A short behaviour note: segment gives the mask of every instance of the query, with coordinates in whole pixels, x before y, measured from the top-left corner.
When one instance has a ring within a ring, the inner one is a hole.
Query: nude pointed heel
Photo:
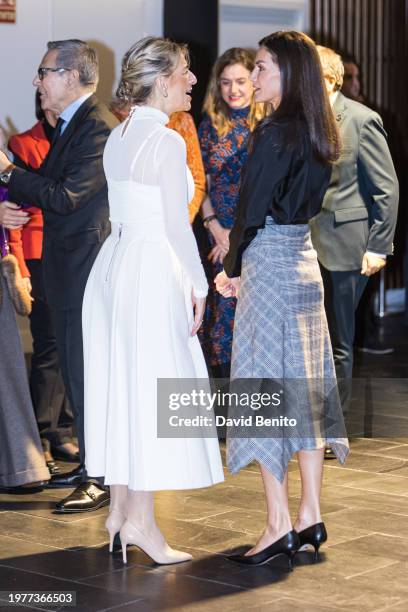
[[[109,553],[113,554],[113,546],[115,535],[120,532],[121,527],[125,523],[126,519],[125,515],[119,510],[113,509],[109,514],[105,522],[105,526],[109,533]]]
[[[127,564],[126,546],[132,544],[138,546],[144,552],[157,564],[174,564],[183,562],[193,559],[190,554],[170,548],[168,544],[164,542],[163,547],[159,548],[146,534],[137,527],[126,520],[120,530],[120,537],[122,548],[123,563]]]
[[[121,536],[120,541],[121,539],[122,555],[123,564],[127,565],[127,554],[126,550],[127,544],[126,540],[123,540]]]

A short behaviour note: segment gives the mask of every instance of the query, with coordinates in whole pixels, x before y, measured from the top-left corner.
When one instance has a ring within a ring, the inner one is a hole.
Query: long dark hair
[[[306,124],[313,152],[318,159],[325,163],[331,163],[338,159],[340,152],[340,140],[324,81],[319,55],[313,40],[303,33],[295,31],[279,31],[265,37],[259,41],[259,46],[265,48],[270,54],[279,67],[281,80],[281,100],[279,106],[260,122],[255,132],[263,131],[273,125],[285,123],[289,125],[290,129],[285,131],[287,139],[286,146],[293,146],[297,144],[299,135],[296,127],[301,121]]]

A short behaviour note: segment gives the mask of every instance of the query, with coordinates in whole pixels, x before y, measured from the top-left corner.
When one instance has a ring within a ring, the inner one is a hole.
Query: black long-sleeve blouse
[[[263,132],[256,136],[242,176],[236,221],[230,235],[230,249],[224,260],[224,270],[230,278],[240,276],[241,260],[244,251],[256,235],[258,229],[264,227],[266,218],[269,214],[277,224],[305,224],[321,210],[323,198],[329,183],[331,171],[330,165],[321,163],[313,153],[305,122],[300,121],[292,125],[282,123],[265,128]],[[287,145],[289,130],[296,133],[296,144],[291,146]]]

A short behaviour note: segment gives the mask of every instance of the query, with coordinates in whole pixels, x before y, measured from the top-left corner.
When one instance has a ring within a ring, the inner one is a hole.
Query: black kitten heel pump
[[[240,554],[234,555],[230,555],[228,558],[233,561],[248,566],[258,566],[268,563],[273,558],[284,553],[288,557],[289,565],[289,569],[293,570],[293,558],[300,545],[298,534],[295,530],[291,530],[281,538],[258,553],[251,555]]]
[[[305,545],[308,544],[314,547],[314,561],[316,562],[318,558],[319,549],[322,544],[327,541],[327,532],[324,523],[320,522],[313,525],[299,532],[298,531],[299,543],[300,541],[299,549]]]

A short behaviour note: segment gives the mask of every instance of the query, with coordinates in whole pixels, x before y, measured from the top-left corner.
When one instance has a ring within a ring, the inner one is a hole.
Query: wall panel
[[[220,0],[219,49],[219,54],[232,46],[251,47],[256,48],[258,41],[268,34],[276,30],[287,29],[306,30],[308,26],[308,17],[309,9],[307,0]]]
[[[4,127],[8,133],[25,130],[34,123],[34,90],[32,82],[36,70],[46,49],[46,41],[64,38],[82,38],[94,44],[99,53],[101,77],[97,95],[103,100],[108,102],[119,75],[121,58],[129,46],[139,38],[147,34],[161,35],[163,28],[163,0],[80,0],[17,0],[17,24],[0,24],[0,56],[7,59],[2,64],[2,80],[0,104],[0,126]]]

